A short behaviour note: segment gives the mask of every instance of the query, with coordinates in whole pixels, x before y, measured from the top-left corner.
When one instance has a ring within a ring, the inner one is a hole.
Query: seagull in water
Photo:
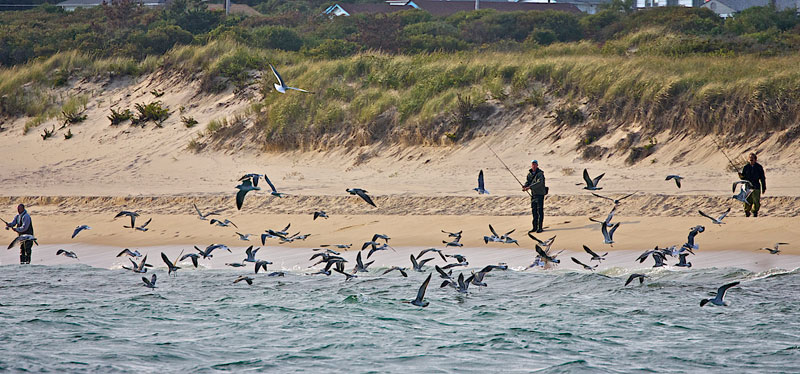
[[[62,255],[62,254],[66,257],[68,257],[73,258],[77,260],[78,258],[77,256],[74,252],[65,250],[63,249],[59,249],[56,253],[56,255]]]
[[[207,213],[203,214],[199,209],[196,204],[193,203],[193,206],[196,211],[197,214],[199,219],[204,220],[206,220],[208,216],[214,215],[218,215],[218,214],[221,210],[214,211]]]
[[[425,307],[429,305],[429,302],[424,300],[424,297],[429,283],[431,279],[432,273],[430,273],[426,279],[422,284],[418,290],[417,296],[414,300],[410,301],[404,301],[405,303],[409,303],[413,305],[421,307]]]
[[[779,246],[782,245],[788,245],[789,243],[784,242],[775,243],[775,244],[773,248],[765,247],[760,248],[759,250],[766,250],[770,252],[770,254],[773,254],[778,255],[781,251],[779,250]]]
[[[253,186],[251,180],[247,179],[243,181],[239,185],[235,187],[239,190],[236,195],[236,201],[237,209],[240,211],[246,194],[250,191],[256,190],[260,190],[261,187]]]
[[[700,215],[709,219],[714,223],[720,225],[725,223],[721,221],[729,214],[731,210],[730,206],[728,209],[719,216],[719,218],[714,218],[703,212],[699,210],[698,211]]]
[[[631,274],[625,283],[625,287],[626,286],[632,282],[633,280],[638,278],[641,285],[644,281],[644,278],[648,278],[648,276],[641,274],[633,273],[635,274]]]
[[[367,193],[367,191],[359,188],[349,188],[345,190],[352,195],[357,195],[362,198],[366,202],[374,207],[376,207],[375,203],[373,202],[371,198]]]
[[[121,211],[113,218],[115,219],[123,216],[127,216],[130,217],[131,222],[130,226],[124,226],[127,228],[135,228],[135,219],[140,215],[136,212],[126,211]]]
[[[156,288],[156,282],[157,278],[156,274],[153,274],[149,280],[145,277],[142,277],[143,282],[144,282],[143,286],[149,288],[153,289]]]
[[[665,180],[666,181],[670,181],[668,180],[673,179],[675,182],[678,188],[681,188],[681,180],[685,178],[678,175],[668,175]]]
[[[278,82],[273,84],[277,92],[284,93],[284,94],[289,90],[293,90],[302,92],[307,93],[314,93],[304,89],[292,87],[287,86],[282,78],[274,67],[270,63],[269,65],[272,71]]]
[[[480,194],[489,194],[489,191],[485,189],[484,179],[484,175],[483,170],[480,170],[479,174],[478,175],[478,185],[476,188],[472,189],[476,191]]]
[[[79,233],[84,230],[90,230],[91,228],[90,226],[86,225],[81,225],[77,227],[76,228],[73,233],[71,238],[73,238],[74,239],[78,234]]]
[[[583,174],[583,178],[587,186],[582,189],[591,190],[599,190],[603,188],[601,187],[597,187],[598,184],[604,175],[604,173],[598,176],[593,179],[590,178],[587,169],[584,169]],[[582,184],[578,184],[576,185],[580,185]]]
[[[735,282],[729,283],[722,286],[718,289],[716,296],[712,299],[702,299],[700,302],[700,308],[710,302],[712,304],[719,306],[727,306],[730,304],[723,300],[725,294],[728,289],[737,285],[741,282],[737,281]]]

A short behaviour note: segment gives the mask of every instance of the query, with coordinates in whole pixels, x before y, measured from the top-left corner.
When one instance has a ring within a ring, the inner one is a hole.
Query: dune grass
[[[777,57],[700,55],[674,56],[617,52],[635,46],[658,44],[660,39],[647,30],[604,48],[583,42],[512,51],[484,51],[398,55],[369,52],[338,59],[311,59],[297,53],[251,48],[232,41],[213,41],[201,46],[180,46],[161,56],[138,61],[122,58],[96,60],[74,52],[64,52],[42,61],[0,71],[0,115],[39,118],[57,104],[52,96],[53,71],[70,71],[73,78],[102,75],[139,75],[157,71],[170,71],[200,77],[209,91],[257,85],[263,97],[247,115],[262,134],[269,148],[288,149],[316,144],[326,137],[342,137],[348,144],[363,144],[387,139],[412,143],[435,142],[458,127],[451,115],[458,105],[458,96],[469,97],[476,104],[489,103],[498,107],[528,105],[554,113],[557,108],[548,106],[549,98],[558,97],[568,102],[586,101],[594,112],[587,114],[599,120],[645,123],[650,132],[669,130],[704,133],[734,131],[743,135],[780,129],[797,121],[800,103],[800,54]],[[289,85],[313,90],[314,94],[294,92],[279,94],[271,87],[275,80],[268,66],[271,62]],[[208,137],[231,133],[219,130],[230,125],[222,120],[208,125]],[[481,113],[475,113],[475,126],[481,126]],[[461,129],[468,137],[470,129]]]

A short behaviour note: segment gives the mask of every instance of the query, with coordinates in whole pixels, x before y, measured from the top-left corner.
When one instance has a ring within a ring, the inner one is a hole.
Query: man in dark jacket
[[[757,161],[757,157],[755,153],[751,153],[749,156],[749,162],[743,169],[739,176],[742,180],[748,180],[753,186],[753,190],[744,204],[745,215],[749,217],[752,211],[753,217],[758,217],[758,211],[760,207],[760,198],[761,194],[766,192],[766,183],[764,169]]]
[[[27,234],[34,235],[34,232],[30,215],[28,213],[25,209],[24,204],[19,204],[17,209],[19,214],[10,222],[6,224],[6,230],[11,229],[19,235]],[[20,264],[30,264],[33,242],[29,240],[21,241],[20,252]]]
[[[526,182],[521,189],[525,191],[531,190],[531,206],[533,218],[532,222],[533,228],[529,231],[540,233],[543,231],[543,210],[544,196],[548,193],[547,188],[545,185],[545,179],[544,172],[538,168],[538,160],[532,160],[531,164],[531,168],[528,173]]]

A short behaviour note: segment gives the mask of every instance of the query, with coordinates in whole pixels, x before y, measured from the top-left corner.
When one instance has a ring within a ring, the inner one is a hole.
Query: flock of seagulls
[[[395,266],[373,273],[388,277],[395,273],[408,278],[410,272],[427,272],[431,262],[441,260],[420,286],[414,299],[404,302],[421,307],[429,306],[424,296],[435,271],[443,281],[439,288],[451,288],[460,294],[468,294],[470,286],[486,287],[485,277],[491,270],[508,270],[507,264],[489,265],[477,272],[453,274],[454,268],[470,266],[466,256],[454,253],[445,253],[443,249],[427,248],[409,256],[409,266]],[[353,244],[324,244],[312,249],[309,268],[323,267],[306,275],[321,275],[330,276],[334,273],[343,275],[346,282],[358,278],[358,273],[371,273],[370,267],[376,260],[364,262],[382,251],[397,251],[388,244],[391,239],[388,235],[377,233],[361,245],[351,270],[344,269],[348,261],[337,250],[350,250]],[[679,257],[674,266],[690,268],[692,264],[687,258],[698,250],[697,235],[707,230],[702,224],[690,228],[686,243],[644,251],[634,260],[643,263],[652,257],[654,268],[668,266],[668,257]],[[591,178],[587,169],[583,170],[583,186],[596,197],[608,200],[613,204],[609,213],[603,220],[592,218],[588,220],[599,224],[604,244],[613,246],[615,233],[622,223],[613,221],[618,205],[638,192],[632,192],[616,199],[593,192],[603,189],[598,185],[605,174]],[[234,252],[225,244],[212,244],[202,249],[194,245],[194,252],[181,254],[173,260],[161,251],[161,258],[167,268],[169,276],[176,276],[181,262],[189,260],[195,269],[200,261],[212,259],[214,251]],[[535,259],[525,270],[533,268],[550,269],[560,264],[559,255],[565,250],[555,251],[551,250],[557,236],[542,240],[529,233],[529,238],[535,242]],[[248,192],[262,190],[258,185],[262,178],[271,188],[270,196],[281,198],[287,195],[279,191],[266,174],[249,173],[240,177],[235,200],[237,209],[241,209]],[[268,272],[268,267],[273,262],[258,258],[260,247],[251,246],[246,249],[242,261],[224,264],[235,269],[253,265],[253,274],[265,273],[270,277],[286,275],[281,271]],[[291,222],[281,229],[267,229],[260,236],[262,246],[269,239],[275,239],[281,244],[307,239],[311,234],[289,233]],[[125,248],[116,257],[128,256],[131,266],[123,265],[123,269],[144,275],[154,265],[147,263],[147,254],[143,255],[137,251]],[[589,257],[586,261],[571,255],[571,261],[588,271],[596,271],[608,254],[596,252],[586,245],[582,248]],[[199,218],[219,227],[239,227],[227,218],[209,218],[219,216],[222,210],[202,211],[193,203],[193,208]],[[519,244],[512,236],[514,229],[501,234],[489,223],[490,234],[482,236],[484,243]],[[131,223],[122,227],[146,232],[153,218],[136,227],[138,212],[122,210],[114,218],[128,217]],[[445,249],[462,247],[463,230],[455,232],[440,230],[446,237],[442,242]],[[701,307],[709,303],[720,306],[729,305],[723,299],[727,290],[739,284],[735,282],[720,287],[715,298],[701,300]],[[753,186],[748,181],[735,181],[732,190],[741,189],[733,198],[739,200],[748,198]],[[359,197],[372,207],[377,207],[367,191],[359,188],[347,188],[346,192]],[[728,209],[715,217],[698,210],[699,215],[706,218],[720,226],[732,209]],[[477,187],[472,189],[479,194],[487,194],[484,172],[479,170]],[[39,244],[33,235],[20,235],[9,244],[9,249],[25,240]],[[271,67],[280,84],[275,85],[279,92],[290,90],[307,91],[286,86],[277,71]],[[157,276],[153,273],[150,278],[142,277],[143,287],[156,289]],[[635,273],[627,278],[625,287],[636,280],[643,284],[648,275]],[[234,280],[234,284],[242,282],[252,285],[256,279],[242,274]],[[72,233],[72,240],[84,231],[93,229],[87,225],[78,225]],[[774,254],[780,254],[779,247],[789,243],[779,242],[772,247],[759,248]],[[76,252],[59,249],[55,255],[78,259]],[[329,215],[323,210],[313,211],[313,220],[320,218],[328,219]],[[673,180],[680,189],[683,177],[669,174],[665,180]],[[235,231],[240,241],[250,241],[252,234]]]

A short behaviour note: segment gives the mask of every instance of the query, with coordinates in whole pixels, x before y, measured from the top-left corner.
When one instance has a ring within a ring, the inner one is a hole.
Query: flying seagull
[[[597,187],[598,184],[601,179],[604,175],[604,173],[592,179],[589,176],[587,169],[584,169],[583,174],[583,178],[587,186],[582,189],[591,190],[599,190],[603,188],[601,187]]]
[[[9,245],[7,249],[11,249],[13,247],[18,243],[22,243],[28,241],[32,241],[36,244],[38,245],[37,238],[36,238],[32,235],[26,234],[22,234],[13,239],[11,243]]]
[[[621,201],[637,193],[635,192],[631,193],[624,196],[618,199],[614,199],[609,197],[603,196],[596,193],[592,192],[592,196],[593,195],[600,198],[606,199],[611,201],[616,205],[620,204]]]
[[[668,180],[673,179],[675,182],[678,188],[681,188],[681,180],[685,178],[678,175],[668,175],[665,180],[666,181],[670,181]]]
[[[683,247],[687,248],[690,250],[695,250],[699,248],[699,247],[695,242],[695,237],[700,233],[704,232],[705,228],[705,227],[701,225],[698,225],[690,229],[690,233],[688,235],[687,242]]]
[[[196,204],[193,203],[193,206],[196,211],[197,214],[199,219],[204,220],[206,220],[208,216],[215,215],[219,215],[217,214],[221,211],[219,210],[210,212],[203,214],[199,209]]]
[[[711,303],[718,306],[727,306],[730,304],[723,300],[725,294],[728,289],[737,285],[741,282],[737,281],[735,282],[729,283],[722,286],[718,289],[716,296],[712,299],[702,299],[700,302],[700,307],[702,307],[708,303]]]
[[[265,176],[265,174],[248,173],[248,174],[243,175],[239,180],[240,181],[248,180],[248,179],[252,181],[253,186],[257,186],[259,178]]]
[[[775,243],[775,244],[773,248],[765,247],[760,248],[759,250],[766,250],[770,252],[771,254],[775,254],[776,255],[780,253],[779,246],[782,245],[788,245],[789,243],[783,242]]]
[[[127,255],[131,257],[139,257],[143,256],[138,252],[138,250],[131,251],[130,249],[126,248],[122,250],[116,257],[120,257],[124,255]]]
[[[571,257],[572,261],[577,264],[582,266],[584,269],[592,271],[600,265],[598,265],[590,266],[582,263],[574,257]]]
[[[600,262],[605,259],[606,258],[604,257],[608,255],[608,251],[601,256],[594,252],[588,247],[585,245],[583,245],[584,250],[593,257],[589,261],[596,260]]]
[[[78,234],[79,233],[84,230],[90,230],[91,228],[90,226],[86,225],[81,225],[77,227],[76,228],[73,233],[71,238],[73,238],[74,239]]]
[[[418,290],[417,296],[414,300],[410,301],[405,301],[405,303],[409,303],[413,305],[421,307],[425,307],[429,305],[429,302],[424,300],[424,297],[429,283],[431,279],[432,273],[430,273],[426,279],[422,284]]]
[[[249,237],[253,234],[244,234],[237,232],[235,232],[239,237],[240,240],[245,241],[249,241]]]
[[[483,170],[480,170],[479,174],[478,175],[478,185],[476,188],[472,189],[476,191],[480,194],[489,194],[489,191],[485,189],[484,179],[484,175]]]
[[[270,195],[278,197],[280,198],[285,196],[285,194],[277,191],[274,185],[267,176],[265,173],[263,177],[270,187],[271,189]]]
[[[680,267],[686,267],[688,268],[692,267],[692,263],[687,261],[686,259],[689,254],[690,253],[682,253],[678,255],[679,257],[679,263],[675,264],[675,266]]]
[[[263,269],[266,273],[267,269],[267,265],[272,264],[272,262],[263,260],[259,260],[255,262],[255,273],[257,274],[260,268],[264,268]]]
[[[240,185],[235,187],[239,190],[236,195],[236,201],[237,209],[240,211],[246,194],[250,191],[256,190],[260,190],[260,187],[253,186],[251,180],[247,179],[247,180],[242,181]]]
[[[124,226],[127,228],[135,228],[135,219],[140,215],[136,212],[126,211],[121,211],[113,218],[115,219],[123,216],[127,216],[130,217],[131,222],[130,226]]]
[[[220,244],[212,244],[207,247],[206,247],[205,251],[201,250],[197,247],[196,246],[194,247],[204,259],[209,258],[213,257],[212,256],[211,254],[213,250],[218,249],[222,249],[226,250],[231,253],[233,252],[226,245]]]
[[[274,67],[270,63],[269,65],[270,67],[278,82],[279,83],[274,83],[275,90],[281,93],[286,93],[287,90],[293,90],[302,92],[307,93],[314,93],[303,89],[292,87],[287,86],[282,78]]]
[[[315,211],[313,214],[313,220],[317,220],[316,219],[321,217],[326,219],[329,218],[326,212],[324,211]]]
[[[633,280],[638,278],[641,285],[644,281],[644,278],[647,278],[648,276],[641,274],[640,274],[635,273],[630,275],[625,283],[625,287],[626,286],[632,282]]]
[[[356,264],[354,268],[354,273],[363,272],[368,272],[367,268],[375,261],[366,262],[368,263],[364,264],[362,260],[361,252],[358,252],[357,255],[356,260]]]
[[[731,197],[731,198],[742,202],[746,202],[748,197],[754,190],[753,186],[750,182],[745,180],[740,180],[742,181],[737,181],[733,183],[733,192],[735,193],[737,185],[741,184],[742,186],[739,192]]]
[[[228,219],[220,220],[215,219],[211,219],[209,224],[213,225],[215,224],[218,226],[223,227],[227,227],[230,225],[232,225],[238,229],[238,226],[234,223]]]
[[[374,207],[376,207],[375,203],[373,202],[371,198],[367,193],[367,191],[359,188],[349,188],[345,190],[352,195],[357,195],[362,198],[366,202]]]
[[[177,277],[177,271],[181,268],[177,266],[172,262],[171,262],[167,256],[164,252],[161,252],[161,255],[162,259],[167,266],[168,268],[168,275],[170,275],[174,272],[175,272]]]
[[[149,288],[153,289],[156,288],[156,282],[157,278],[156,274],[152,274],[151,279],[148,280],[146,277],[142,277],[143,282],[144,282],[143,286]]]
[[[537,254],[544,260],[548,262],[556,263],[560,263],[560,260],[556,259],[555,257],[550,255],[546,252],[538,245],[535,246]]]
[[[243,267],[247,265],[243,263],[225,263],[226,266],[235,267],[233,268]]]
[[[372,241],[376,241],[378,239],[382,239],[387,243],[391,238],[386,235],[377,233],[373,235],[372,240]]]
[[[605,244],[609,244],[613,246],[614,241],[613,240],[613,235],[616,230],[619,226],[621,222],[618,222],[612,226],[610,230],[609,231],[608,226],[604,221],[602,224],[601,230],[604,237],[604,242]]]
[[[133,266],[129,268],[124,266],[121,268],[128,270],[130,270],[137,273],[146,273],[147,271],[147,267],[151,267],[152,265],[146,263],[147,258],[146,254],[142,259],[140,263],[138,263],[138,264],[131,259],[129,259],[131,262]]]
[[[62,255],[62,254],[66,257],[68,257],[73,258],[77,260],[78,258],[77,256],[74,252],[65,250],[63,249],[59,249],[56,253],[56,255]]]
[[[425,253],[430,252],[435,252],[439,254],[443,261],[447,262],[446,258],[442,251],[438,249],[434,248],[429,248],[421,251],[416,257],[418,259],[422,257]]]
[[[725,223],[721,221],[729,214],[731,210],[730,206],[728,209],[719,216],[719,218],[714,218],[703,212],[699,210],[698,211],[700,215],[709,219],[714,223],[720,225]]]
[[[257,261],[255,257],[255,256],[257,252],[260,248],[253,249],[253,247],[251,244],[245,251],[247,257],[242,261],[245,262],[255,262]]]
[[[440,231],[443,233],[449,234],[448,235],[448,237],[460,238],[462,236],[463,230],[462,230],[458,232],[450,232],[442,230]]]
[[[603,223],[606,225],[611,225],[611,221],[613,217],[615,214],[617,206],[615,205],[609,213],[604,221],[600,221],[593,218],[589,218],[590,221],[599,223]]]
[[[460,237],[457,237],[456,239],[450,242],[444,241],[445,240],[442,241],[445,246],[448,247],[463,247],[463,245],[464,244],[460,243]]]
[[[341,249],[348,249],[352,246],[352,242],[351,244],[323,244],[319,246],[322,247],[335,247]]]
[[[150,218],[150,219],[140,226],[135,227],[136,230],[144,232],[148,231],[147,225],[149,225],[152,220],[152,218]]]
[[[407,268],[397,267],[399,266],[394,266],[390,268],[383,272],[383,275],[396,270],[400,272],[403,277],[408,277],[408,275],[406,272]]]
[[[424,271],[422,267],[429,261],[433,260],[433,258],[430,258],[424,259],[418,262],[416,258],[411,253],[410,258],[412,264],[413,270],[420,272],[424,272]]]
[[[183,261],[188,258],[190,258],[195,268],[199,267],[198,266],[198,259],[199,259],[201,255],[196,253],[189,253],[180,257],[179,261]]]
[[[337,266],[333,270],[345,276],[346,277],[345,282],[358,277],[355,273],[351,274],[346,272],[341,268]]]
[[[241,275],[243,276],[240,276],[232,282],[235,284],[239,282],[244,281],[249,285],[252,285],[253,283],[253,278],[250,278],[252,277]]]

